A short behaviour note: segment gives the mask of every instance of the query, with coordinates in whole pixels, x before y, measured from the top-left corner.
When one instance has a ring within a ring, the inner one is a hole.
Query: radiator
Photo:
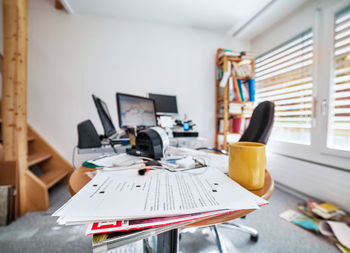
[[[322,165],[304,161],[289,157],[274,153],[270,153],[267,158],[267,167],[275,181],[292,188],[298,191],[318,199],[338,205],[345,210],[350,211],[350,171],[345,171],[332,168]]]

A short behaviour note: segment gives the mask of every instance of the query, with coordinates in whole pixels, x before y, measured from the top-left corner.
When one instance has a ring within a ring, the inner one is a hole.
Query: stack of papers
[[[153,170],[140,177],[137,170],[109,171],[99,170],[95,177],[83,188],[52,215],[58,217],[58,223],[63,225],[84,224],[89,224],[86,234],[95,234],[133,230],[163,226],[209,218],[215,216],[246,209],[257,209],[268,202],[246,190],[219,170],[209,167],[181,172],[171,172],[164,170]]]

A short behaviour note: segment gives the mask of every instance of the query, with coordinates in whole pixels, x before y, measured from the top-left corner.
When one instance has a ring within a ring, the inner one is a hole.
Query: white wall
[[[177,95],[179,111],[181,115],[185,114],[196,123],[201,136],[208,139],[209,144],[213,145],[214,136],[215,98],[215,54],[217,48],[224,47],[239,50],[249,50],[250,43],[235,41],[230,37],[206,31],[183,27],[88,16],[70,15],[54,9],[53,1],[35,0],[29,2],[29,34],[28,101],[28,119],[30,124],[67,159],[71,159],[72,149],[77,143],[77,123],[90,118],[101,134],[103,131],[91,98],[92,93],[100,97],[108,104],[115,125],[118,127],[115,96],[116,91],[145,96],[148,92]]]
[[[277,23],[271,27],[261,34],[251,40],[251,49],[257,56],[273,48],[299,34],[303,31],[309,28],[313,25],[314,19],[314,12],[317,5],[317,1],[313,0],[309,0],[306,4],[299,8],[294,12],[287,16],[280,22]]]

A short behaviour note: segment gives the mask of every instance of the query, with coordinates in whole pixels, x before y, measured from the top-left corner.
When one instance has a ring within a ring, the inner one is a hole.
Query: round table
[[[88,168],[81,166],[73,172],[69,180],[69,190],[72,195],[76,194],[79,190],[85,186],[91,179],[86,172],[93,172],[97,169],[92,168]],[[191,227],[208,226],[229,221],[246,215],[250,213],[256,209],[251,209],[249,210],[244,210],[222,215],[217,216],[200,221],[191,224],[187,226],[185,226],[186,228]],[[265,199],[269,199],[273,192],[274,188],[274,182],[269,172],[266,169],[265,178],[265,182],[264,187],[258,190],[251,190],[251,192]]]

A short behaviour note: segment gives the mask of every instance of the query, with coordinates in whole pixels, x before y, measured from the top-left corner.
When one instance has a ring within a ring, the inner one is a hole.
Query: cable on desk
[[[75,164],[75,153],[77,148],[77,144],[75,147],[74,145],[72,157],[72,161],[73,169],[75,170],[76,169]]]
[[[115,153],[119,153],[118,152],[115,148],[112,140],[111,139],[107,139],[109,140],[109,144],[110,144],[112,148]]]
[[[146,169],[155,170],[165,170],[171,172],[185,172],[187,173],[199,175],[205,173],[207,171],[208,167],[199,167],[195,168],[179,169],[168,168],[163,166],[148,166],[145,168],[140,170],[144,170],[144,172],[142,171],[141,173],[139,172],[140,175],[144,175],[148,170]],[[197,170],[199,169],[205,169],[202,171],[197,173],[189,172],[193,170]]]

